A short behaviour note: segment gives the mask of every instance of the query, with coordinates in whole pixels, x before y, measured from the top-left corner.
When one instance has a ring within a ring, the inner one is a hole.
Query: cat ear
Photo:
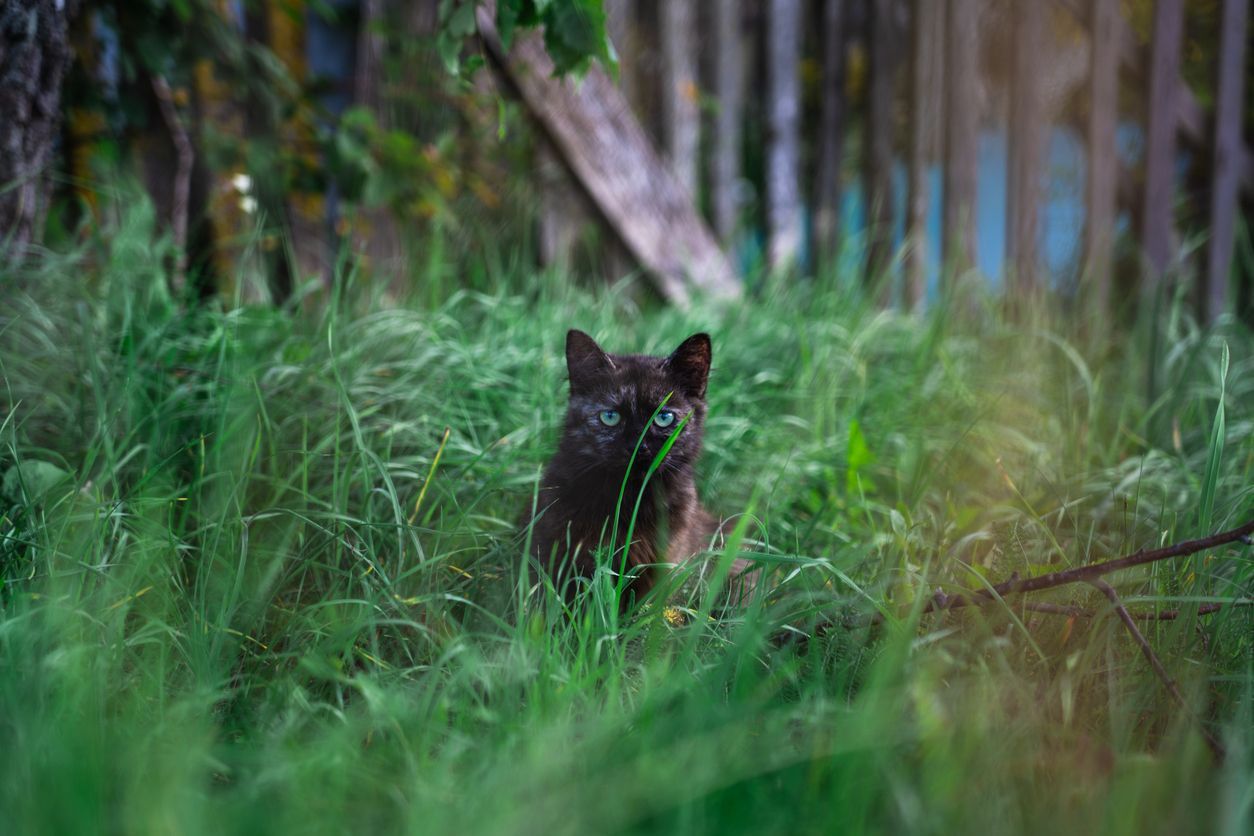
[[[572,329],[567,332],[565,351],[571,388],[572,393],[585,389],[594,377],[614,365],[609,357],[591,337],[582,331]]]
[[[665,365],[674,380],[682,387],[685,394],[697,397],[705,396],[712,355],[711,342],[709,335],[705,333],[697,333],[686,339],[665,361]]]

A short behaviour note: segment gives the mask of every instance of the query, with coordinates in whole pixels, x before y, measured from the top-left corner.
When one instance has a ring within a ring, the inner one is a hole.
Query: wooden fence
[[[1143,50],[1120,13],[1118,0],[1053,0],[1089,29],[1086,210],[1084,275],[1094,303],[1105,304],[1110,297],[1116,211],[1121,199],[1140,220],[1135,226],[1151,282],[1158,282],[1180,252],[1174,225],[1177,150],[1183,142],[1208,160],[1210,201],[1202,305],[1204,315],[1211,320],[1226,309],[1240,195],[1254,193],[1254,160],[1241,135],[1249,0],[1222,0],[1221,40],[1217,49],[1217,94],[1213,111],[1208,113],[1179,75],[1184,26],[1184,0],[1159,0],[1154,4],[1152,40]],[[944,242],[947,262],[960,268],[971,264],[975,157],[979,131],[972,27],[962,25],[975,17],[977,0],[920,0],[914,4],[914,67],[911,121],[916,140],[909,150],[911,179],[910,224],[915,236],[924,220],[926,200],[917,198],[925,165],[927,126],[938,119],[946,125],[944,144]],[[1039,94],[1041,29],[1046,6],[1036,0],[1012,0],[1012,69],[1010,88],[1007,261],[1012,282],[1023,290],[1038,281],[1036,241],[1045,127]],[[1139,190],[1134,172],[1120,170],[1115,139],[1120,84],[1144,85],[1146,103],[1144,174]],[[944,67],[943,114],[928,91],[940,62]],[[906,284],[917,295],[922,280],[915,274]]]

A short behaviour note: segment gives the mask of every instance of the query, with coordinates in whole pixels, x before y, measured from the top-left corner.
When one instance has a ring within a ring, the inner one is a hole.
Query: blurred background
[[[342,257],[402,294],[442,263],[451,283],[466,282],[479,261],[524,259],[596,284],[634,274],[667,299],[684,300],[693,289],[734,294],[768,268],[837,272],[844,281],[868,283],[883,304],[917,308],[966,279],[1019,295],[1049,288],[1083,306],[1135,301],[1170,276],[1185,281],[1194,312],[1209,322],[1227,310],[1250,311],[1251,251],[1248,211],[1253,186],[1248,3],[1243,0],[667,0],[511,0],[479,9],[472,0],[115,0],[111,2],[26,0],[6,4],[4,73],[21,81],[8,91],[0,180],[20,184],[0,192],[0,219],[15,253],[39,241],[54,249],[90,233],[126,182],[138,184],[155,209],[155,230],[171,236],[178,280],[204,296],[244,289],[282,302],[313,279],[328,284]],[[21,57],[34,46],[42,61]]]

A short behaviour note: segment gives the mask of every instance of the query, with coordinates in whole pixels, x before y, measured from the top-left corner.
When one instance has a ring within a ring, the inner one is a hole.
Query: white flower
[[[255,213],[258,207],[257,200],[251,196],[245,195],[240,198],[239,206],[242,211],[247,214],[251,214]]]
[[[240,172],[232,177],[231,182],[236,191],[242,194],[247,194],[251,191],[252,181],[249,175]]]

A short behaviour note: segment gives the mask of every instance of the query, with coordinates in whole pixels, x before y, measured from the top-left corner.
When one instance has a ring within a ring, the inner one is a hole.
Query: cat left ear
[[[582,391],[599,375],[614,364],[592,337],[581,331],[572,329],[568,331],[565,350],[569,377],[572,392]]]
[[[666,359],[665,364],[671,375],[682,388],[685,394],[701,398],[705,396],[712,357],[711,340],[707,333],[697,333],[688,338]]]

